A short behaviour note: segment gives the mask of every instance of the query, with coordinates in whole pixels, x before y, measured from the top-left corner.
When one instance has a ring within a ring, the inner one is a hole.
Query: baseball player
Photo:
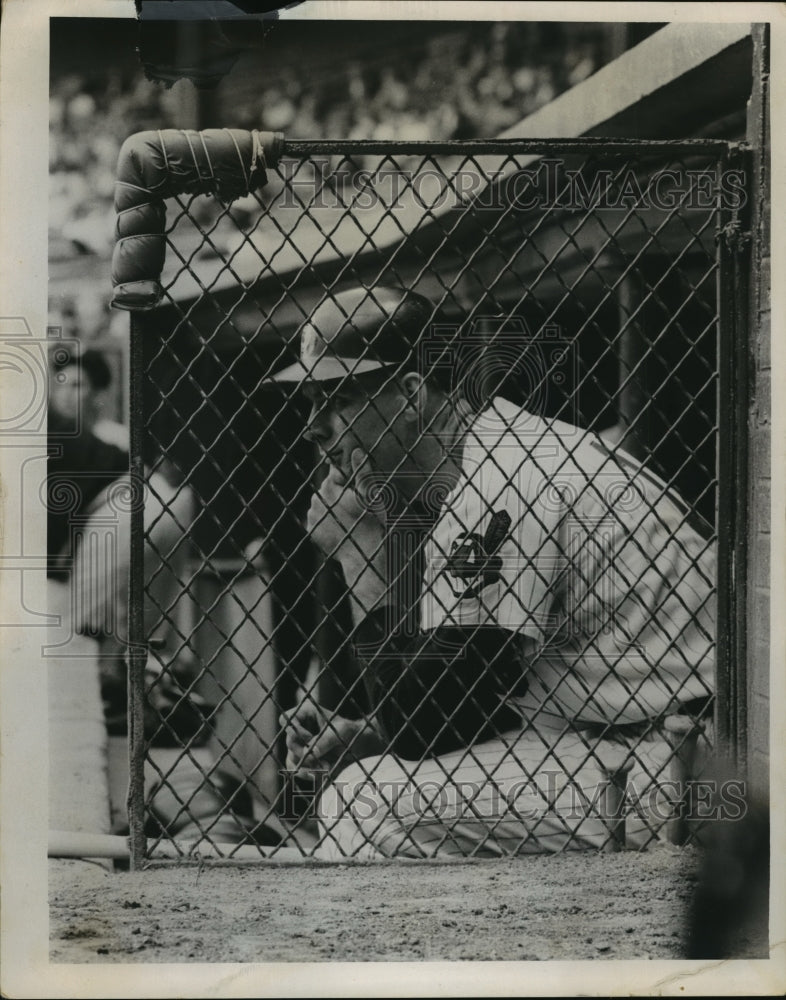
[[[609,820],[596,809],[611,773],[627,772],[629,782],[652,782],[669,758],[665,742],[641,737],[666,715],[705,704],[713,692],[713,547],[689,524],[685,507],[664,483],[622,452],[613,453],[593,434],[556,420],[545,420],[499,397],[471,407],[474,393],[451,390],[422,348],[434,313],[429,301],[399,288],[348,289],[318,307],[302,335],[300,360],[274,376],[275,381],[301,383],[312,404],[308,432],[329,464],[329,472],[312,500],[306,525],[314,542],[341,565],[351,599],[355,649],[372,709],[364,720],[343,719],[307,701],[281,718],[287,728],[288,768],[330,776],[318,805],[326,856],[428,856],[445,853],[491,855],[598,847],[609,839]],[[415,566],[421,579],[417,627],[413,629],[400,578]],[[396,560],[402,529],[422,539],[402,564]],[[650,827],[628,822],[629,843]]]

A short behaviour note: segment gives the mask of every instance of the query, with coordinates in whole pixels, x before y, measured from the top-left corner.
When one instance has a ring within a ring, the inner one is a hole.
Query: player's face
[[[393,385],[379,386],[379,379],[366,382],[360,377],[356,379],[347,379],[337,384],[313,382],[303,388],[311,406],[307,436],[317,444],[326,459],[349,481],[352,471],[351,455],[358,448],[367,456],[374,471],[393,476],[407,464],[411,432],[401,419],[402,401],[400,391]]]

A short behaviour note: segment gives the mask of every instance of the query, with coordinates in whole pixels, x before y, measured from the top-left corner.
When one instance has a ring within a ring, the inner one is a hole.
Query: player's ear
[[[401,395],[404,404],[403,413],[404,419],[414,422],[424,414],[428,399],[428,388],[422,376],[415,372],[409,372],[401,377],[400,382],[403,391]]]

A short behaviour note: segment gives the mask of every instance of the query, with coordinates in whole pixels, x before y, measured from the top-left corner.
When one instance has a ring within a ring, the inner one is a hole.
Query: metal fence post
[[[144,738],[144,675],[147,657],[147,650],[144,623],[144,435],[144,390],[143,329],[137,314],[132,313],[130,323],[130,470],[132,490],[129,566],[127,659],[129,783],[127,800],[131,870],[138,870],[146,858],[144,806]]]
[[[719,750],[727,756],[727,764],[736,771],[745,769],[747,716],[746,661],[747,468],[748,456],[748,406],[749,356],[746,312],[748,304],[746,269],[748,265],[750,233],[745,230],[745,215],[737,208],[720,206],[718,235],[719,390],[718,395],[718,572],[717,699],[716,720]],[[746,167],[750,162],[739,146],[722,157],[718,164],[719,192],[722,188],[723,172],[734,166]]]

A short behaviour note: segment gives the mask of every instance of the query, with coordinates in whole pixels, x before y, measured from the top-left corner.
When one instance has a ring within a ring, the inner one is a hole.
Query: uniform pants
[[[616,834],[618,846],[638,849],[664,837],[676,796],[668,765],[672,752],[665,740],[657,736],[637,741],[633,750],[621,742],[592,738],[584,731],[575,731],[556,736],[529,730],[512,732],[476,746],[417,763],[386,755],[368,758],[343,770],[321,796],[318,809],[322,845],[317,855],[326,859],[357,858],[464,856],[487,857],[605,849]],[[605,796],[611,774],[624,774],[622,799],[613,810]],[[620,843],[619,815],[624,815],[625,825]]]

